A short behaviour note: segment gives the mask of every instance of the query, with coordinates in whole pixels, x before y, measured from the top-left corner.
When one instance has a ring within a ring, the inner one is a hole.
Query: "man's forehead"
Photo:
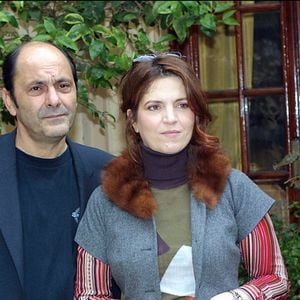
[[[27,66],[35,65],[39,65],[46,68],[56,67],[61,64],[70,64],[65,54],[55,47],[51,45],[43,44],[37,44],[33,43],[33,44],[26,45],[21,49],[19,54],[17,60],[16,64],[17,68],[23,65],[29,65]]]
[[[48,57],[43,60],[36,60],[38,59],[30,60],[32,59],[19,60],[16,66],[16,77],[21,77],[28,80],[42,80],[47,81],[60,80],[64,78],[67,79],[73,78],[73,75],[71,67],[67,60],[62,61],[62,60],[51,57]]]
[[[25,44],[20,50],[19,56],[25,55],[26,56],[29,54],[35,54],[41,53],[43,56],[43,53],[48,52],[55,53],[59,55],[65,56],[63,52],[58,48],[50,44],[43,43],[39,42],[30,42],[32,43]]]

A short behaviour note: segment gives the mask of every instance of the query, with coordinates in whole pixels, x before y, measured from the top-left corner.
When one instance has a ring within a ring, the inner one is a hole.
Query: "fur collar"
[[[151,191],[148,183],[143,176],[143,169],[131,160],[127,151],[123,151],[122,155],[112,160],[104,169],[102,175],[102,183],[103,189],[111,201],[124,210],[131,214],[143,219],[149,219],[154,215],[157,205]],[[217,154],[201,164],[204,166],[202,173],[193,175],[189,173],[189,185],[196,199],[204,202],[207,206],[212,208],[216,206],[224,189],[230,169],[229,161],[223,155]]]

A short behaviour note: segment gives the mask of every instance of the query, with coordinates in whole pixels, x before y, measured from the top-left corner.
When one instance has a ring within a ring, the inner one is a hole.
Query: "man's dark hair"
[[[6,56],[3,63],[2,70],[3,80],[5,89],[9,92],[12,99],[15,103],[17,105],[16,99],[14,93],[14,79],[16,71],[16,67],[17,59],[23,47],[29,43],[30,43],[30,41],[21,44],[9,53]],[[53,46],[59,50],[67,59],[71,68],[72,73],[75,84],[77,90],[78,76],[77,78],[76,66],[73,59],[69,53],[65,50],[54,44],[50,42],[45,42],[43,43],[48,44]]]

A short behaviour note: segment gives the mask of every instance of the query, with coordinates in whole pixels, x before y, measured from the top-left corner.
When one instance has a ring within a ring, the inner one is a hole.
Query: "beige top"
[[[175,188],[164,190],[152,188],[152,191],[158,205],[158,209],[155,218],[158,233],[163,240],[170,248],[168,251],[158,256],[160,279],[162,277],[175,254],[176,254],[180,247],[184,245],[191,246],[190,208],[189,193],[188,185],[185,184]],[[161,300],[186,299],[186,297],[180,297],[163,293]]]

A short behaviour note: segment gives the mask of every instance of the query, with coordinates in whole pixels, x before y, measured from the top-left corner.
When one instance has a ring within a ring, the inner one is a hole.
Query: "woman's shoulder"
[[[240,170],[233,168],[232,168],[229,174],[228,179],[231,182],[237,182],[235,183],[242,182],[252,182],[252,180],[248,177],[249,176]]]
[[[103,189],[102,185],[100,185],[96,187],[92,193],[88,201],[88,205],[89,209],[94,209],[98,207],[100,208],[104,208],[107,206],[108,206],[112,205],[111,200],[110,202],[106,194],[103,190]]]
[[[270,204],[274,202],[274,199],[273,199],[254,182],[248,175],[241,171],[236,169],[232,169],[229,175],[228,180],[228,184],[227,186],[231,192],[234,198],[235,197],[240,200],[240,199],[244,198],[248,201],[249,198],[255,198],[270,203]]]

